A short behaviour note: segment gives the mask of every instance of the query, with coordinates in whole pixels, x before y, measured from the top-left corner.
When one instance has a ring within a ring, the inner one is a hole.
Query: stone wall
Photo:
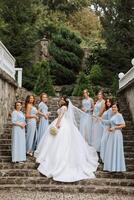
[[[1,69],[0,70],[0,133],[1,135],[4,127],[4,125],[5,125],[10,111],[15,101],[17,86],[17,85],[14,79],[12,78],[5,72]]]

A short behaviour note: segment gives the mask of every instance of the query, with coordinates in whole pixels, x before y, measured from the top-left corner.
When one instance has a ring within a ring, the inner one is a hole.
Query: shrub
[[[102,70],[100,66],[98,65],[93,65],[90,72],[90,78],[91,82],[95,84],[99,84],[102,79],[103,75],[102,74]]]
[[[48,95],[53,96],[54,96],[54,92],[52,80],[50,73],[50,69],[49,64],[48,62],[42,61],[42,62],[37,64],[37,66],[40,66],[40,72],[38,76],[37,80],[34,87],[34,92],[38,95],[43,92],[46,92]]]
[[[77,96],[82,96],[83,92],[84,89],[88,89],[89,90],[90,96],[92,96],[93,98],[94,94],[91,84],[89,77],[90,76],[87,76],[84,72],[80,72],[77,78],[76,82],[72,95]]]

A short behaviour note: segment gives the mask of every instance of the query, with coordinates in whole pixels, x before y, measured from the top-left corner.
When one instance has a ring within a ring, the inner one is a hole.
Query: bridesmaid
[[[84,99],[82,101],[82,111],[85,112],[81,115],[80,122],[80,131],[83,136],[88,143],[90,146],[91,144],[91,140],[92,124],[92,113],[94,108],[94,104],[93,100],[89,95],[89,93],[87,89],[86,88],[83,92]]]
[[[35,106],[34,107],[35,100],[33,95],[28,95],[25,102],[26,116],[27,127],[26,138],[26,143],[27,155],[33,156],[34,146],[34,144],[36,143],[35,139],[36,141],[36,135],[37,121],[38,117],[37,116],[38,112]]]
[[[97,150],[95,151],[100,152],[101,141],[103,133],[103,126],[101,122],[98,118],[99,117],[101,117],[102,116],[104,111],[105,111],[105,100],[103,98],[103,92],[101,91],[99,91],[97,97],[98,100],[97,101],[94,107],[93,116],[92,134],[92,146]]]
[[[108,127],[107,125],[103,125],[103,135],[101,141],[100,156],[103,162],[104,160],[105,149],[106,147],[107,141],[109,136],[108,131]],[[102,116],[102,119],[109,120],[110,120],[110,119],[112,116],[112,108],[111,108],[113,104],[113,102],[112,98],[108,98],[105,103],[105,107],[106,109]]]
[[[17,101],[15,104],[15,109],[12,113],[12,122],[13,126],[12,131],[12,162],[16,162],[23,163],[25,160],[26,162],[26,147],[25,132],[25,128],[26,124],[25,121],[25,117],[23,113],[21,112],[22,104],[20,101]]]
[[[47,128],[49,124],[48,117],[49,119],[49,115],[50,113],[48,111],[47,100],[48,102],[48,95],[46,93],[42,93],[40,96],[41,103],[40,101],[38,108],[38,113],[40,116],[40,120],[38,129],[37,140],[37,145],[38,145],[41,139]]]
[[[106,171],[115,172],[119,172],[126,171],[126,168],[124,154],[123,143],[122,128],[126,127],[125,126],[125,122],[121,113],[119,113],[119,107],[118,103],[114,103],[112,107],[112,111],[114,115],[112,116],[110,120],[102,120],[102,122],[109,125],[109,137],[107,142],[105,155],[104,160],[104,170]]]

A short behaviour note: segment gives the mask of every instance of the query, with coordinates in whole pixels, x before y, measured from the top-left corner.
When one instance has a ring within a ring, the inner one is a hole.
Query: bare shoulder
[[[66,111],[67,109],[67,107],[66,106],[62,106],[62,109]]]

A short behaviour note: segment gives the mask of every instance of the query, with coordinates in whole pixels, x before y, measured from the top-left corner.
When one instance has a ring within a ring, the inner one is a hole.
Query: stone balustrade
[[[134,79],[134,66],[119,80],[119,89],[123,89],[124,86],[125,88],[128,84],[132,84],[131,83]]]
[[[119,81],[119,89],[118,93],[123,97],[123,96],[125,97],[127,102],[129,106],[130,111],[132,115],[133,123],[134,121],[134,65]]]
[[[10,53],[1,41],[0,42],[0,68],[4,71],[10,76],[14,79],[15,79],[15,59]]]

